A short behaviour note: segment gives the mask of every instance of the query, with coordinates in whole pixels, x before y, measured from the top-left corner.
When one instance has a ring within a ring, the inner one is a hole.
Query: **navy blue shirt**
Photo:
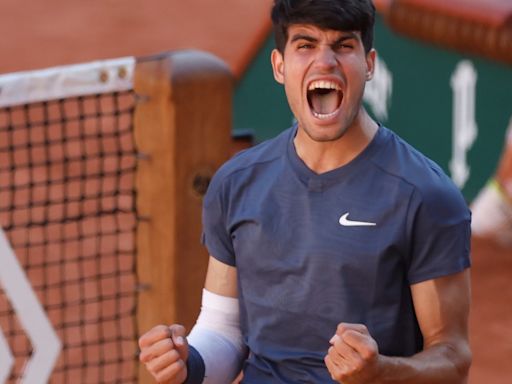
[[[203,241],[214,258],[237,268],[242,330],[250,355],[244,367],[244,383],[332,383],[323,360],[329,347],[329,342],[340,322],[364,323],[378,344],[380,353],[392,356],[410,356],[422,349],[422,338],[412,303],[410,285],[461,271],[469,266],[470,213],[461,194],[440,168],[385,127],[380,127],[374,138],[361,154],[347,165],[322,174],[313,173],[297,156],[293,142],[297,127],[292,127],[273,139],[243,152],[226,163],[214,176],[204,200],[203,219]]]

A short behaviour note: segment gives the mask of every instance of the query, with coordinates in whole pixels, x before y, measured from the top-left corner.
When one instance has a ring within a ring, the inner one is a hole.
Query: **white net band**
[[[4,107],[65,98],[122,91],[133,89],[133,75],[135,64],[135,57],[127,57],[118,59],[98,61],[88,63],[65,66],[54,67],[42,70],[30,71],[0,75],[0,107]]]

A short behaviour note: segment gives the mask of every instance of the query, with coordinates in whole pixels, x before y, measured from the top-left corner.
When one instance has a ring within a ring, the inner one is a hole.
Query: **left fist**
[[[340,323],[337,328],[336,334],[331,338],[330,342],[331,346],[324,360],[333,380],[347,384],[368,384],[376,382],[379,375],[379,353],[377,343],[371,336],[366,326],[359,324]]]

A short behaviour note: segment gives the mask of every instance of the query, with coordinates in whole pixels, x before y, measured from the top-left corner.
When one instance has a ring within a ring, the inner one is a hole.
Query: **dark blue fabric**
[[[186,363],[187,369],[187,378],[183,384],[200,384],[203,382],[205,375],[205,365],[203,359],[199,353],[194,347],[189,345],[189,355]]]
[[[345,166],[320,175],[313,173],[297,156],[293,143],[296,128],[289,129],[276,138],[241,153],[224,165],[213,178],[204,200],[203,221],[203,240],[211,255],[223,262],[238,268],[242,333],[251,352],[244,369],[244,383],[332,383],[323,360],[329,347],[329,341],[340,322],[365,323],[383,355],[409,356],[421,350],[422,338],[414,311],[410,289],[411,284],[461,271],[469,266],[470,213],[461,194],[441,169],[386,128],[380,127],[374,139],[358,157]],[[348,220],[376,224],[372,226],[342,226],[339,219],[348,213]]]

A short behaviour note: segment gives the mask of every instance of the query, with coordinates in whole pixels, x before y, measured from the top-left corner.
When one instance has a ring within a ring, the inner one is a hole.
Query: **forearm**
[[[200,380],[186,381],[191,383],[220,384],[228,383],[234,380],[240,371],[243,361],[246,356],[246,348],[240,330],[238,307],[238,299],[220,296],[204,290],[203,294],[202,309],[196,324],[188,337],[189,344],[194,347],[203,363],[205,376],[204,381]]]
[[[381,369],[381,374],[377,383],[382,384],[392,383],[399,384],[461,384],[466,383],[469,369],[471,362],[471,353],[467,343],[460,343],[456,345],[445,343],[439,343],[426,348],[421,352],[411,357],[391,357],[381,356],[379,357]]]

